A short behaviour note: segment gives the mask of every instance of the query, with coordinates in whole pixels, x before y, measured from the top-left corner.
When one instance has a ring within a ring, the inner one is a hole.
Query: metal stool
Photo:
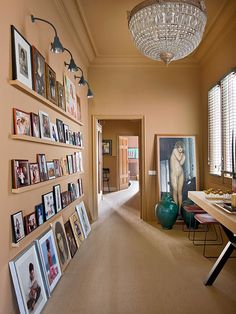
[[[201,224],[205,226],[205,235],[204,239],[195,239],[195,231],[194,229],[193,240],[193,244],[196,245],[203,245],[203,256],[209,258],[215,258],[219,256],[207,256],[206,253],[206,246],[209,245],[222,245],[223,243],[223,239],[220,224],[217,220],[210,215],[208,214],[195,214],[194,218]],[[207,239],[207,235],[209,228],[208,230],[208,225],[212,225],[213,226],[216,237],[217,238],[211,239]],[[216,225],[218,225],[219,229],[219,234],[218,234],[216,229]],[[216,242],[218,243],[213,243]]]

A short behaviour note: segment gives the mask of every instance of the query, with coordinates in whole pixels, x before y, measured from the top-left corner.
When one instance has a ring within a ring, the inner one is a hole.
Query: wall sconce
[[[64,51],[67,51],[70,55],[71,59],[70,57],[70,62],[68,63],[64,62],[65,66],[68,66],[68,71],[73,72],[77,72],[79,68],[78,67],[77,65],[76,65],[71,52],[66,48],[64,48]]]
[[[77,79],[78,77],[79,81],[78,84],[79,86],[83,86],[86,85],[86,82],[84,78],[82,69],[81,68],[77,68],[80,69],[82,73],[81,77],[75,75],[74,78]]]
[[[84,79],[83,75],[83,73],[81,77],[77,76],[74,76],[75,79],[78,79],[76,78],[80,79],[78,83],[79,86],[84,85],[82,86],[86,85],[88,86],[87,97],[88,98],[92,98],[94,97],[93,93],[90,88],[89,83]],[[79,82],[81,82],[82,80],[83,84]]]
[[[31,16],[31,19],[34,24],[35,20],[38,20],[44,22],[48,24],[53,28],[55,32],[55,36],[53,42],[51,44],[51,51],[55,53],[63,53],[64,49],[63,46],[60,41],[59,37],[58,37],[56,29],[52,23],[46,20],[36,17],[35,18],[32,14]]]

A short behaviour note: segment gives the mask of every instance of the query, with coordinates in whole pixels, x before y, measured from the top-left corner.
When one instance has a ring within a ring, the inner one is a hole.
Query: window
[[[236,121],[236,76],[235,71],[232,71],[220,81],[220,83],[213,87],[208,93],[208,127],[209,147],[208,152],[210,171],[211,174],[220,175],[222,171],[226,176],[230,176],[232,173],[232,149],[235,155]]]

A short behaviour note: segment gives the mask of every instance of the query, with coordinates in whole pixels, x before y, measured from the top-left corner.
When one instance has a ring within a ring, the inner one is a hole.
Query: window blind
[[[222,114],[222,134],[223,156],[223,169],[225,176],[230,176],[232,173],[232,136],[234,136],[233,143],[234,141],[234,154],[235,152],[235,147],[236,125],[236,77],[235,72],[230,72],[221,82],[221,92]]]
[[[208,161],[211,174],[221,175],[222,150],[222,144],[221,121],[221,92],[220,85],[215,85],[208,93]]]

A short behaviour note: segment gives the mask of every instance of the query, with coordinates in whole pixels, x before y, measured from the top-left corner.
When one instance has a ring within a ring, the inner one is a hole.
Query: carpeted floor
[[[183,232],[180,225],[175,225],[172,230],[164,230],[155,223],[149,224],[140,220],[138,210],[130,206],[130,200],[137,198],[137,185],[133,181],[128,190],[106,194],[102,200],[99,212],[100,219],[92,225],[92,231],[87,240],[82,245],[70,264],[52,295],[45,308],[44,313],[57,314],[77,313],[86,314],[181,314],[187,313],[192,314],[236,314],[236,259],[230,259],[212,287],[203,286],[203,281],[215,260],[206,259],[202,255],[202,247],[195,247],[187,238],[187,233]]]

